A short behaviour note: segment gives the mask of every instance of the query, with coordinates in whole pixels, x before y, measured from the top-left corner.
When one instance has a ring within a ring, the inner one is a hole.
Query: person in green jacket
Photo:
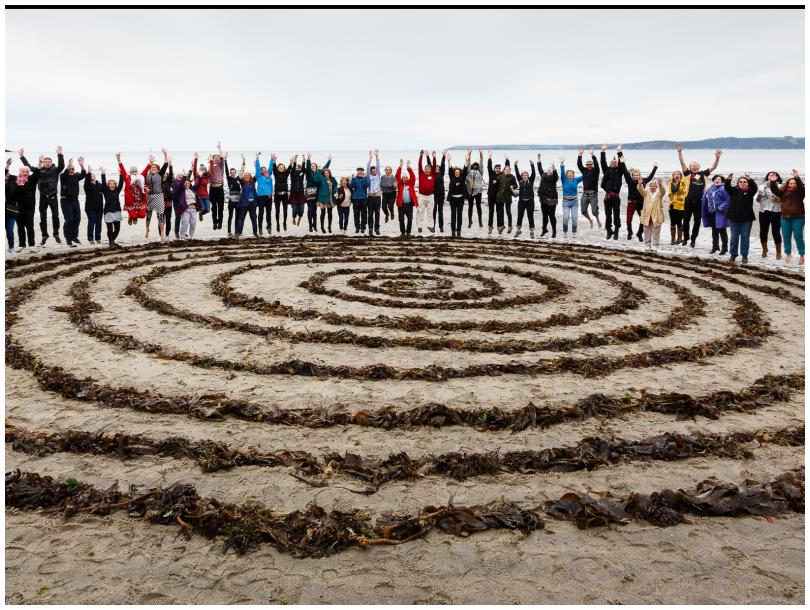
[[[328,212],[328,223],[329,233],[331,233],[332,219],[332,209],[334,206],[338,187],[337,180],[331,175],[331,170],[325,167],[322,171],[318,171],[314,177],[313,184],[317,186],[317,207],[321,209],[321,213],[320,217],[321,223],[321,229],[323,233],[327,232],[324,226],[324,217]]]
[[[517,195],[517,191],[519,187],[517,180],[511,172],[511,169],[507,164],[497,178],[497,189],[496,204],[498,208],[509,210],[508,216],[510,220],[510,224],[507,233],[512,233],[511,218],[511,208],[512,198]],[[505,227],[501,226],[497,228],[500,235]],[[498,217],[503,219],[503,215],[499,213]]]
[[[316,177],[329,167],[332,159],[331,155],[327,155],[327,161],[321,169],[317,164],[311,162],[311,154],[307,152],[305,165],[306,175],[307,213],[310,232],[317,232],[317,207],[319,207],[319,200],[317,196],[317,190]]]

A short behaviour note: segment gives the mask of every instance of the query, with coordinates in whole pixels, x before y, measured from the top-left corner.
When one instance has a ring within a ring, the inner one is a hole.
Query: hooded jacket
[[[805,194],[805,187],[800,177],[795,178],[797,186],[794,190],[789,192],[775,182],[771,182],[770,188],[777,196],[781,197],[781,217],[785,219],[804,218],[805,216],[804,200]]]
[[[270,196],[273,192],[273,178],[275,166],[275,162],[271,159],[268,164],[266,177],[262,175],[260,162],[258,158],[255,161],[255,173],[256,189],[258,196]]]
[[[729,227],[727,213],[730,202],[730,197],[724,185],[711,184],[704,192],[701,204],[701,214],[704,227],[712,227],[720,229]]]

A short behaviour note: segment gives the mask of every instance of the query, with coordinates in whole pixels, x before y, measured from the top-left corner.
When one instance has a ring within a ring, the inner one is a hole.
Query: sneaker
[[[40,247],[44,247],[48,239],[48,237],[43,237],[40,244]]]
[[[610,229],[608,229],[606,233],[606,239],[611,239],[611,238],[613,235],[613,231]]]
[[[519,227],[515,232],[514,239],[517,239],[520,235],[522,231]]]
[[[375,234],[376,236],[380,236],[380,232],[378,228],[376,231],[375,229]]]
[[[748,258],[747,256],[743,256],[742,258],[742,262],[743,264],[747,264],[748,262]]]
[[[508,234],[512,232],[513,229],[510,225],[507,229],[507,232]]]
[[[16,255],[14,248],[9,248],[7,251],[7,255],[10,257],[12,257]]]
[[[435,226],[430,226],[432,227],[428,227],[428,229],[431,233],[435,233]]]
[[[488,230],[488,235],[492,235],[493,229],[493,227],[489,227]]]
[[[81,245],[81,241],[77,239],[75,239],[74,238],[73,243],[77,245]]]
[[[54,240],[55,238],[56,243],[60,244],[62,243],[61,239],[58,235],[54,235]]]
[[[534,230],[530,230],[530,237],[533,241],[535,238],[535,234]]]
[[[68,243],[68,246],[72,248],[76,248],[77,246],[77,244],[73,242],[69,242],[71,243]]]

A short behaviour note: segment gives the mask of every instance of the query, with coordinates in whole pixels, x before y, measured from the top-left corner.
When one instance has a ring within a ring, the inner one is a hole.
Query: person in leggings
[[[397,199],[397,188],[396,190],[397,181],[395,177],[391,166],[386,166],[380,182],[382,191],[382,207],[384,215],[384,222],[386,223],[394,219],[395,215],[394,209]]]
[[[414,187],[415,181],[415,175],[411,167],[410,160],[407,164],[407,175],[403,175],[402,171],[404,163],[403,159],[400,159],[400,164],[396,173],[398,218],[400,227],[400,237],[411,236],[414,204],[418,206],[418,201]]]
[[[372,157],[372,151],[369,151],[369,157],[366,169],[366,173],[370,183],[368,201],[368,226],[369,236],[380,235],[379,227],[380,223],[380,213],[382,201],[381,174],[380,175],[379,150],[374,150],[375,165],[371,165]]]
[[[258,234],[263,235],[263,220],[266,214],[266,223],[268,236],[272,233],[272,205],[273,183],[273,172],[275,163],[274,154],[267,167],[261,166],[259,158],[261,154],[259,151],[256,155],[255,165],[255,184],[257,193],[256,206],[258,213]]]
[[[682,242],[684,208],[686,194],[688,190],[689,182],[680,171],[675,171],[667,182],[666,189],[666,194],[669,199],[669,215],[671,239],[671,246]]]
[[[344,237],[347,235],[347,231],[351,204],[351,191],[349,188],[350,177],[344,175],[341,179],[335,195],[335,204],[337,208],[340,235]]]
[[[467,188],[466,174],[468,170],[468,164],[463,167],[452,167],[452,156],[447,154],[449,181],[447,191],[447,198],[450,206],[451,214],[451,237],[460,237],[462,225],[462,214],[464,202],[468,195]]]
[[[434,187],[433,227],[430,231],[434,231],[438,225],[440,235],[444,236],[444,219],[443,208],[446,197],[446,193],[444,181],[445,177],[445,159],[447,151],[443,151],[440,165],[436,163],[435,151],[433,154],[432,160],[434,167],[435,182]]]
[[[548,224],[551,223],[552,234],[552,238],[556,238],[556,207],[558,203],[558,196],[557,185],[559,177],[556,168],[552,162],[544,172],[541,160],[541,154],[538,152],[537,161],[538,171],[540,175],[540,184],[538,188],[538,197],[540,202],[543,222],[543,229],[540,237],[545,236],[548,232]]]
[[[693,249],[699,232],[703,195],[707,185],[707,177],[711,175],[718,165],[722,151],[716,149],[714,162],[705,170],[700,170],[700,164],[692,162],[688,167],[684,161],[682,145],[677,143],[676,148],[679,160],[684,176],[690,179],[684,207],[683,236],[682,246],[689,242]],[[693,226],[690,236],[690,222]]]
[[[307,152],[306,167],[306,198],[309,232],[317,232],[318,185],[318,177],[322,174],[322,170],[329,168],[331,162],[332,156],[328,154],[328,160],[322,169],[315,163],[311,163],[311,154]]]
[[[530,160],[531,175],[525,171],[521,173],[518,166],[517,160],[515,163],[515,171],[520,177],[518,184],[518,212],[516,230],[514,237],[516,240],[522,232],[522,221],[525,212],[527,217],[530,230],[530,238],[534,239],[535,236],[534,231],[535,227],[534,218],[534,183],[536,176],[534,163]]]
[[[619,168],[626,181],[628,189],[628,201],[626,214],[627,234],[628,241],[633,238],[632,224],[634,212],[640,216],[643,208],[643,197],[638,189],[638,179],[641,174],[639,170],[632,168],[628,170],[625,163],[623,154],[619,145],[617,148],[617,154],[619,158]],[[642,186],[646,187],[649,182],[654,178],[658,167],[657,162],[654,162],[653,168],[650,174],[646,178],[642,180]],[[640,222],[636,235],[640,241],[644,241],[643,235],[644,227]]]
[[[281,232],[280,214],[283,209],[283,227],[286,232],[287,228],[287,222],[289,198],[288,183],[288,177],[293,166],[292,162],[287,166],[276,162],[277,157],[274,153],[272,156],[273,164],[273,176],[275,180],[274,197],[275,213],[277,232]]]
[[[781,198],[781,227],[784,244],[785,259],[789,264],[792,260],[792,240],[794,237],[799,256],[799,264],[804,265],[805,250],[803,234],[805,219],[805,210],[804,206],[805,188],[797,170],[793,168],[791,177],[782,189],[776,181],[771,181],[770,186],[771,191]]]
[[[225,196],[224,195],[225,175],[221,142],[217,142],[217,146],[218,154],[215,154],[209,161],[209,172],[210,180],[209,193],[213,223],[213,229],[218,230],[222,228],[223,221]]]
[[[240,177],[245,174],[245,158],[242,154],[242,162],[239,172],[234,168],[229,168],[227,161],[227,153],[224,154],[224,163],[228,188],[228,213],[227,228],[229,237],[233,235],[233,224],[235,212],[238,216],[238,209],[241,198],[242,184]]]
[[[104,219],[107,230],[107,235],[110,247],[119,247],[116,241],[119,234],[122,218],[122,211],[119,197],[125,182],[123,178],[118,181],[112,180],[107,181],[105,168],[101,167],[100,170],[101,174],[102,192],[104,199]]]
[[[767,175],[757,194],[756,198],[759,203],[759,212],[758,216],[760,236],[762,248],[762,258],[766,258],[768,254],[768,231],[772,233],[775,250],[775,256],[777,260],[781,259],[782,238],[781,233],[781,199],[770,189],[770,181],[782,185],[782,179],[778,172],[770,171]]]
[[[306,167],[304,161],[304,155],[301,156],[302,163],[298,163],[298,155],[295,155],[290,166],[290,196],[289,200],[292,208],[292,225],[299,226],[303,217],[305,208],[307,204],[306,189]]]
[[[84,210],[88,220],[87,233],[87,239],[90,244],[101,244],[101,231],[104,203],[104,199],[102,191],[103,183],[99,182],[91,167],[88,166],[86,176],[84,180],[85,203]]]
[[[488,234],[492,234],[494,226],[493,224],[496,208],[498,209],[498,227],[503,226],[503,208],[498,208],[497,203],[498,179],[502,170],[500,164],[492,165],[492,152],[488,152],[488,189],[487,194],[488,202]],[[507,157],[505,160],[505,166],[509,167],[510,161]],[[511,224],[511,216],[510,218],[510,226]]]
[[[623,176],[618,166],[618,161],[614,156],[608,165],[606,157],[607,144],[603,144],[601,148],[600,157],[600,163],[603,176],[601,186],[605,193],[604,205],[605,207],[605,217],[606,239],[618,240],[619,229],[621,228],[620,219],[620,209],[621,205],[620,194],[622,184]]]
[[[468,148],[466,159],[467,174],[466,181],[467,191],[466,198],[468,206],[468,228],[472,228],[474,206],[476,208],[479,224],[479,228],[483,228],[482,219],[482,207],[481,207],[483,187],[483,176],[482,172],[483,160],[483,152],[479,149],[479,162],[471,163],[472,150]]]
[[[164,203],[164,230],[166,238],[169,239],[171,234],[173,205],[172,192],[172,187],[174,180],[174,175],[171,156],[167,157],[168,166],[167,170],[163,177],[162,187]]]
[[[319,187],[318,202],[317,206],[320,210],[320,223],[322,233],[326,233],[327,229],[324,223],[325,217],[328,217],[328,233],[332,233],[333,209],[335,205],[335,199],[337,188],[337,181],[332,177],[330,169],[325,168],[322,173],[322,179],[327,182],[329,193],[328,198],[322,196],[321,189]]]

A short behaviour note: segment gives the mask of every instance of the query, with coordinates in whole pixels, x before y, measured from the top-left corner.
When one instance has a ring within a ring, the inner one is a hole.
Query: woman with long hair
[[[482,197],[484,180],[482,171],[483,161],[483,153],[479,148],[479,161],[471,164],[472,149],[468,149],[466,157],[466,199],[468,207],[468,228],[472,227],[474,205],[477,213],[479,224],[479,228],[483,228],[482,217]]]
[[[397,199],[397,188],[396,190],[397,181],[391,166],[385,166],[383,174],[380,181],[382,192],[382,207],[384,215],[384,222],[386,223],[394,219],[395,215],[394,209]]]
[[[301,156],[302,162],[298,164],[298,155],[296,154],[291,162],[290,169],[290,191],[289,202],[292,208],[292,224],[296,226],[300,225],[307,202],[306,189],[306,168],[304,162],[304,155]]]
[[[451,214],[451,237],[460,237],[463,219],[462,215],[464,203],[467,198],[467,179],[468,165],[465,163],[464,167],[452,166],[452,155],[448,153],[446,156],[449,168],[448,175],[448,179],[447,198],[450,206]]]
[[[680,244],[683,238],[683,228],[684,208],[686,196],[689,186],[689,179],[683,176],[682,172],[677,170],[672,173],[671,177],[666,184],[666,194],[669,199],[669,215],[671,239],[671,245]]]
[[[520,172],[517,161],[515,161],[515,171],[520,177],[518,184],[518,211],[516,229],[514,237],[516,240],[522,232],[522,224],[524,213],[527,217],[530,231],[530,238],[534,239],[535,235],[534,231],[535,227],[534,216],[534,183],[536,176],[534,163],[530,159],[531,174],[525,171]]]
[[[349,187],[350,177],[344,175],[341,179],[335,195],[335,203],[337,208],[340,234],[343,238],[347,235],[347,231],[351,204],[351,191]]]
[[[252,175],[248,172],[243,172],[241,179],[241,186],[240,199],[237,205],[237,213],[235,231],[235,237],[241,237],[243,231],[246,215],[250,216],[251,223],[254,237],[259,237],[261,225],[257,225],[257,219],[258,193],[255,181]]]
[[[149,163],[149,170],[145,177],[145,191],[147,195],[146,231],[145,238],[148,239],[152,214],[155,214],[158,225],[158,229],[160,241],[164,241],[165,203],[163,193],[163,179],[168,167],[168,153],[165,147],[162,151],[164,156],[164,161],[163,165],[159,167],[154,161],[154,156],[150,154]]]
[[[566,170],[564,163],[566,158],[560,157],[560,174],[562,179],[563,199],[563,237],[567,239],[568,235],[569,217],[571,222],[572,232],[572,236],[575,237],[577,232],[577,221],[579,200],[578,193],[578,186],[583,181],[583,176],[576,177],[573,170]]]
[[[256,205],[258,212],[258,234],[263,235],[263,222],[265,214],[267,218],[266,223],[268,236],[272,231],[272,206],[273,180],[275,161],[275,155],[271,155],[271,160],[266,167],[260,165],[260,158],[261,152],[257,152],[255,162],[255,183],[257,195]]]
[[[234,168],[229,168],[227,161],[228,154],[226,152],[223,157],[224,161],[226,177],[228,185],[228,227],[227,229],[229,237],[233,235],[232,229],[234,213],[237,212],[241,196],[242,189],[240,176],[245,175],[245,158],[244,154],[241,155],[242,163],[238,171]]]
[[[120,201],[120,194],[126,182],[124,178],[127,175],[123,172],[118,182],[114,180],[107,180],[105,168],[101,166],[100,170],[101,174],[102,192],[104,199],[104,219],[106,226],[108,239],[110,247],[121,247],[115,242],[119,234],[122,220],[122,213]],[[115,158],[119,158],[118,154]]]
[[[787,180],[784,187],[780,187],[777,182],[771,180],[770,187],[771,191],[781,198],[781,228],[783,237],[786,262],[790,263],[792,259],[792,239],[795,239],[799,257],[799,264],[804,265],[805,248],[803,236],[805,217],[804,199],[805,195],[805,187],[796,169],[792,169],[792,178]]]
[[[289,199],[288,177],[293,166],[292,160],[289,165],[277,164],[277,157],[274,152],[271,156],[273,163],[273,176],[275,180],[274,193],[274,202],[277,233],[281,231],[280,218],[280,214],[283,209],[283,227],[285,232],[287,229],[287,223]]]
[[[317,212],[319,200],[319,182],[318,177],[322,175],[322,171],[328,168],[331,162],[332,156],[328,155],[327,160],[322,169],[315,163],[311,163],[311,153],[308,152],[306,162],[306,194],[307,212],[309,227],[309,232],[317,232]]]
[[[541,153],[537,154],[537,167],[541,177],[538,189],[538,197],[540,201],[543,223],[542,237],[546,235],[548,231],[548,224],[551,223],[552,238],[556,238],[557,231],[556,218],[556,207],[558,203],[558,196],[557,185],[559,177],[556,169],[553,163],[548,166],[544,172],[541,160]]]
[[[759,204],[759,229],[762,248],[762,258],[766,258],[768,254],[768,231],[772,233],[774,243],[776,260],[780,260],[782,243],[781,228],[781,200],[770,188],[771,181],[782,184],[782,179],[778,172],[772,171],[767,174],[756,197]]]

